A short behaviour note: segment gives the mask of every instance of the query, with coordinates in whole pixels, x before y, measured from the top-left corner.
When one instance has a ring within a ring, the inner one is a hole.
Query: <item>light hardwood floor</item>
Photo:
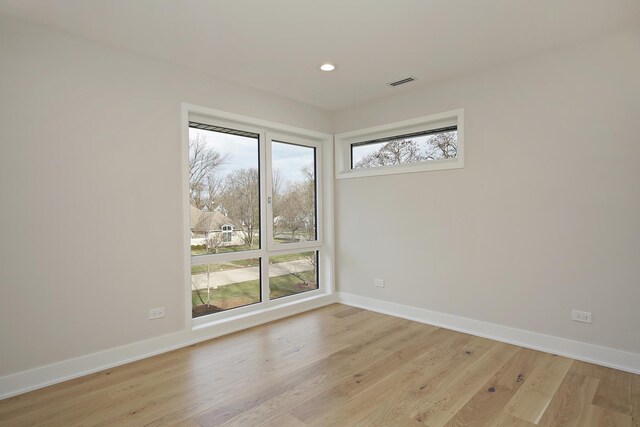
[[[354,425],[427,426],[640,426],[640,376],[363,310],[337,304],[168,353],[0,401],[0,426],[147,425],[214,426],[223,425],[258,426]]]

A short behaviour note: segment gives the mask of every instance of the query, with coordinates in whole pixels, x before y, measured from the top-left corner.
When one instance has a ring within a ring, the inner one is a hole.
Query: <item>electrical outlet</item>
[[[590,312],[581,311],[577,310],[573,309],[571,315],[572,320],[580,322],[588,323],[592,323],[592,313]]]
[[[382,288],[386,287],[383,279],[374,279],[374,286]]]
[[[165,311],[164,307],[159,307],[157,308],[149,309],[148,317],[150,321],[151,320],[162,318],[165,316]]]

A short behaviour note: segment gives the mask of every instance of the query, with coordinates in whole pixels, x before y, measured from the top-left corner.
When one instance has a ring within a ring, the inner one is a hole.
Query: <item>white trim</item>
[[[267,199],[268,195],[267,190],[267,171],[269,170],[267,164],[267,151],[270,149],[266,141],[267,133],[264,129],[260,129],[258,171],[259,169],[259,196],[260,250],[261,254],[260,263],[260,283],[261,301],[254,306],[247,306],[247,312],[251,312],[265,308],[270,308],[270,304],[268,288],[269,288],[269,270],[267,244]],[[195,329],[202,322],[217,322],[218,318],[223,319],[229,316],[236,316],[232,309],[219,314],[218,316],[205,316],[192,320],[192,324]]]
[[[515,345],[571,358],[633,373],[640,374],[640,354],[544,334],[463,317],[361,296],[341,292],[337,292],[338,302],[344,304],[401,318],[415,321]]]
[[[211,324],[199,326],[192,331],[190,321],[187,330],[161,336],[90,354],[0,377],[0,399],[6,398],[65,381],[156,355],[269,322],[324,306],[335,302],[335,295],[328,295],[324,294],[293,302],[285,301],[276,307],[229,318]]]
[[[464,109],[457,109],[450,111],[431,115],[338,134],[334,135],[335,145],[335,179],[367,177],[374,176],[451,169],[464,168]],[[457,141],[458,151],[456,159],[433,160],[407,164],[382,166],[378,167],[351,169],[351,145],[360,142],[440,128],[453,125],[457,125]]]
[[[294,294],[279,298],[273,300],[269,298],[270,289],[268,285],[269,281],[265,281],[266,285],[262,287],[262,294],[263,302],[258,302],[226,310],[210,315],[205,315],[192,319],[191,325],[194,330],[203,327],[214,326],[221,322],[240,317],[246,316],[279,307],[285,304],[294,303],[317,297],[329,295],[320,289],[316,289]],[[263,275],[268,274],[268,263],[262,260],[262,265],[266,267],[262,269]]]
[[[333,169],[334,149],[333,138],[323,141],[322,160],[324,170],[321,177],[322,183],[323,199],[322,210],[318,210],[318,217],[322,217],[322,229],[318,231],[318,238],[323,242],[323,246],[319,253],[319,288],[325,292],[331,294],[335,294],[335,283],[334,268],[335,264],[334,249],[335,236],[334,219],[334,181]]]
[[[191,255],[191,230],[189,168],[185,166],[189,164],[189,105],[182,102],[181,107],[181,117],[180,126],[182,138],[181,141],[181,147],[182,156],[181,161],[182,177],[183,181],[182,186],[183,226],[183,285],[185,294],[184,299],[184,322],[185,330],[191,330],[192,314],[192,307],[191,270],[192,266]]]

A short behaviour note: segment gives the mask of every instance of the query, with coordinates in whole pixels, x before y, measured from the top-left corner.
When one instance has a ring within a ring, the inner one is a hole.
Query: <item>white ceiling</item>
[[[432,82],[471,72],[580,42],[592,38],[640,26],[640,0],[106,0],[0,0],[0,14],[53,28],[107,45],[158,58],[196,70],[330,110],[337,110]],[[418,81],[398,88],[387,87],[386,83],[413,75]],[[335,62],[338,70],[328,73],[319,71],[317,66],[326,61]]]

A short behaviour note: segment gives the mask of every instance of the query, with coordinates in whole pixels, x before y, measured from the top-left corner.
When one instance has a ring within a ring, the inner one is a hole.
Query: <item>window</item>
[[[232,251],[236,252],[260,249],[260,213],[259,134],[251,132],[194,122],[189,122],[189,193],[192,237],[191,244],[191,255],[195,256]],[[234,224],[239,241],[237,245],[223,245],[231,242],[230,224]]]
[[[452,112],[410,120],[372,128],[336,135],[336,178],[347,178],[459,168],[463,167],[464,153],[462,110],[457,110]]]
[[[251,120],[241,121],[192,112],[187,114],[185,140],[187,158],[185,188],[190,217],[188,229],[189,241],[188,256],[191,267],[189,294],[193,319],[208,318],[213,319],[254,310],[327,293],[328,288],[322,284],[323,274],[319,266],[330,264],[330,253],[325,255],[322,238],[322,145],[331,141],[329,136],[303,130],[282,132],[276,127],[254,125]]]
[[[232,242],[232,238],[233,226],[231,225],[223,225],[222,230],[222,239],[223,243],[230,243]]]
[[[351,144],[351,169],[368,168],[404,164],[457,158],[457,125],[445,128],[389,137]]]
[[[289,243],[315,241],[317,237],[316,184],[316,147],[273,140],[271,145],[272,149],[272,186],[273,208],[272,213],[273,243]]]

